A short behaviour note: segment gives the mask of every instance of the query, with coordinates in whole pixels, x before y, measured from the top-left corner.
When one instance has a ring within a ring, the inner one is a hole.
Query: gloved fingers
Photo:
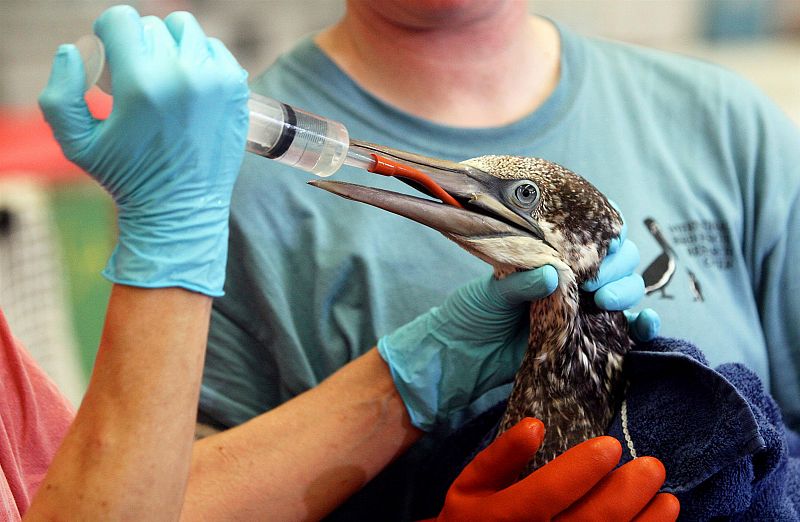
[[[513,306],[540,299],[549,295],[558,287],[558,274],[555,268],[550,265],[546,265],[536,269],[510,274],[502,279],[491,278],[488,291],[500,297],[504,303]]]
[[[103,42],[107,59],[107,66],[110,70],[112,81],[112,89],[115,94],[120,92],[119,87],[127,83],[127,77],[132,68],[146,56],[146,46],[141,18],[135,9],[126,5],[118,5],[107,9],[94,23],[94,32]]]
[[[538,419],[526,418],[499,437],[473,459],[457,478],[453,484],[459,490],[469,493],[485,491],[492,492],[504,489],[514,483],[539,448],[545,432],[544,425]]]
[[[633,520],[633,522],[674,522],[678,518],[680,511],[680,503],[676,496],[669,493],[659,493]]]
[[[179,52],[181,57],[195,63],[201,63],[210,57],[209,44],[205,33],[194,16],[187,12],[182,11],[172,13],[165,18],[164,23],[177,44]]]
[[[638,248],[632,240],[626,240],[621,245],[617,251],[612,253],[607,253],[600,266],[597,276],[593,279],[582,284],[583,289],[590,292],[597,290],[605,285],[620,279],[633,273],[640,261],[640,257]]]
[[[93,129],[100,123],[91,115],[84,99],[85,73],[80,55],[76,47],[70,43],[59,47],[54,58],[48,83],[39,96],[38,101],[45,118],[50,125],[66,156],[74,162],[76,154],[86,147],[91,139]]]
[[[243,83],[245,88],[248,86],[246,84],[248,75],[246,71],[242,68],[236,59],[223,43],[216,38],[210,37],[207,41],[208,48],[211,55],[219,66],[224,67],[228,70],[228,75],[231,79],[238,78],[239,83]]]
[[[658,459],[651,457],[641,457],[625,464],[604,478],[587,494],[556,518],[560,522],[592,519],[610,521],[629,521],[645,508],[651,501],[665,480],[666,475],[664,467]]]
[[[601,309],[611,311],[622,311],[638,304],[645,295],[645,286],[642,277],[638,274],[631,274],[606,284],[597,290],[594,295],[595,304]]]
[[[163,21],[159,18],[155,16],[146,16],[141,19],[143,34],[147,55],[151,57],[156,57],[159,59],[171,58],[177,56],[177,45],[175,40]]]
[[[575,446],[537,470],[527,477],[500,493],[504,496],[508,496],[507,503],[513,503],[515,499],[525,498],[528,508],[540,518],[545,519],[562,512],[585,495],[615,467],[621,455],[622,449],[618,441],[611,437],[603,436],[591,439]]]
[[[641,342],[647,342],[651,341],[657,337],[659,333],[661,325],[661,320],[659,315],[652,309],[648,308],[636,313],[625,310],[624,312],[628,321],[629,329],[634,339]]]

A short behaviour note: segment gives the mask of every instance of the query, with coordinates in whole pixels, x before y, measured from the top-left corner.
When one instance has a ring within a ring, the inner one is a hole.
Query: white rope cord
[[[628,426],[627,407],[627,402],[626,398],[629,384],[626,380],[626,384],[623,393],[624,395],[621,407],[621,421],[623,433],[626,443],[626,444],[633,459],[638,458]]]

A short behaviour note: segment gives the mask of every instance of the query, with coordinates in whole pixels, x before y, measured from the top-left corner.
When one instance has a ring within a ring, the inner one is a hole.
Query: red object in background
[[[38,107],[0,107],[0,178],[15,176],[19,176],[47,181],[81,181],[90,179],[82,173],[81,169],[65,158],[42,114]],[[111,112],[112,98],[98,89],[94,88],[86,93],[86,99],[92,113],[97,118],[106,118]]]

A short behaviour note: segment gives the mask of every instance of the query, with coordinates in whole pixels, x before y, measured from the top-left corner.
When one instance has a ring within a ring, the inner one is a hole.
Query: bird
[[[693,271],[687,269],[689,280],[689,284],[690,290],[693,296],[694,301],[703,303],[704,299],[700,283]]]
[[[528,346],[517,374],[496,436],[528,416],[542,420],[548,429],[542,445],[522,475],[532,472],[576,444],[605,433],[623,396],[622,361],[633,345],[623,313],[601,310],[595,305],[591,293],[581,290],[581,284],[595,278],[613,239],[620,234],[623,224],[620,214],[600,191],[579,175],[558,164],[539,158],[498,155],[481,156],[459,163],[425,157],[388,149],[395,159],[414,165],[464,206],[460,209],[429,199],[335,181],[313,181],[309,183],[339,195],[404,216],[435,229],[493,267],[495,277],[502,278],[513,272],[552,265],[558,272],[558,286],[550,296],[531,303]],[[424,187],[413,186],[431,195]]]
[[[662,251],[645,269],[642,274],[645,284],[645,294],[650,294],[657,291],[661,291],[661,297],[665,299],[669,299],[673,297],[666,294],[666,288],[675,273],[677,256],[672,248],[663,235],[658,224],[654,218],[648,217],[643,221],[650,232],[661,247]]]

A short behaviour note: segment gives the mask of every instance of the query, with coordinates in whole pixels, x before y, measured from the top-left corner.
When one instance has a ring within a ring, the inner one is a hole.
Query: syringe
[[[247,151],[302,169],[322,177],[330,176],[344,164],[371,171],[376,162],[374,158],[361,153],[357,147],[350,147],[349,134],[345,126],[339,122],[321,117],[267,97],[251,93],[248,103],[250,118],[246,147]]]
[[[322,177],[330,176],[345,164],[368,170],[375,164],[375,160],[355,149],[351,150],[348,130],[344,125],[336,121],[321,117],[270,98],[253,93],[248,102],[250,113],[249,127],[246,145],[248,151],[309,172]],[[110,82],[105,67],[105,53],[103,43],[97,36],[91,34],[82,36],[75,44],[83,58],[87,90],[95,84],[107,93],[111,94]]]
[[[248,102],[249,112],[249,125],[246,147],[247,151],[314,174],[321,177],[328,177],[346,164],[375,173],[412,179],[425,186],[432,195],[453,206],[462,207],[457,201],[426,175],[413,167],[376,154],[369,144],[350,139],[348,131],[343,124],[308,112],[259,94],[251,93]],[[87,90],[95,85],[111,95],[110,77],[105,67],[105,50],[102,42],[96,35],[90,34],[81,37],[75,44],[83,59]]]

